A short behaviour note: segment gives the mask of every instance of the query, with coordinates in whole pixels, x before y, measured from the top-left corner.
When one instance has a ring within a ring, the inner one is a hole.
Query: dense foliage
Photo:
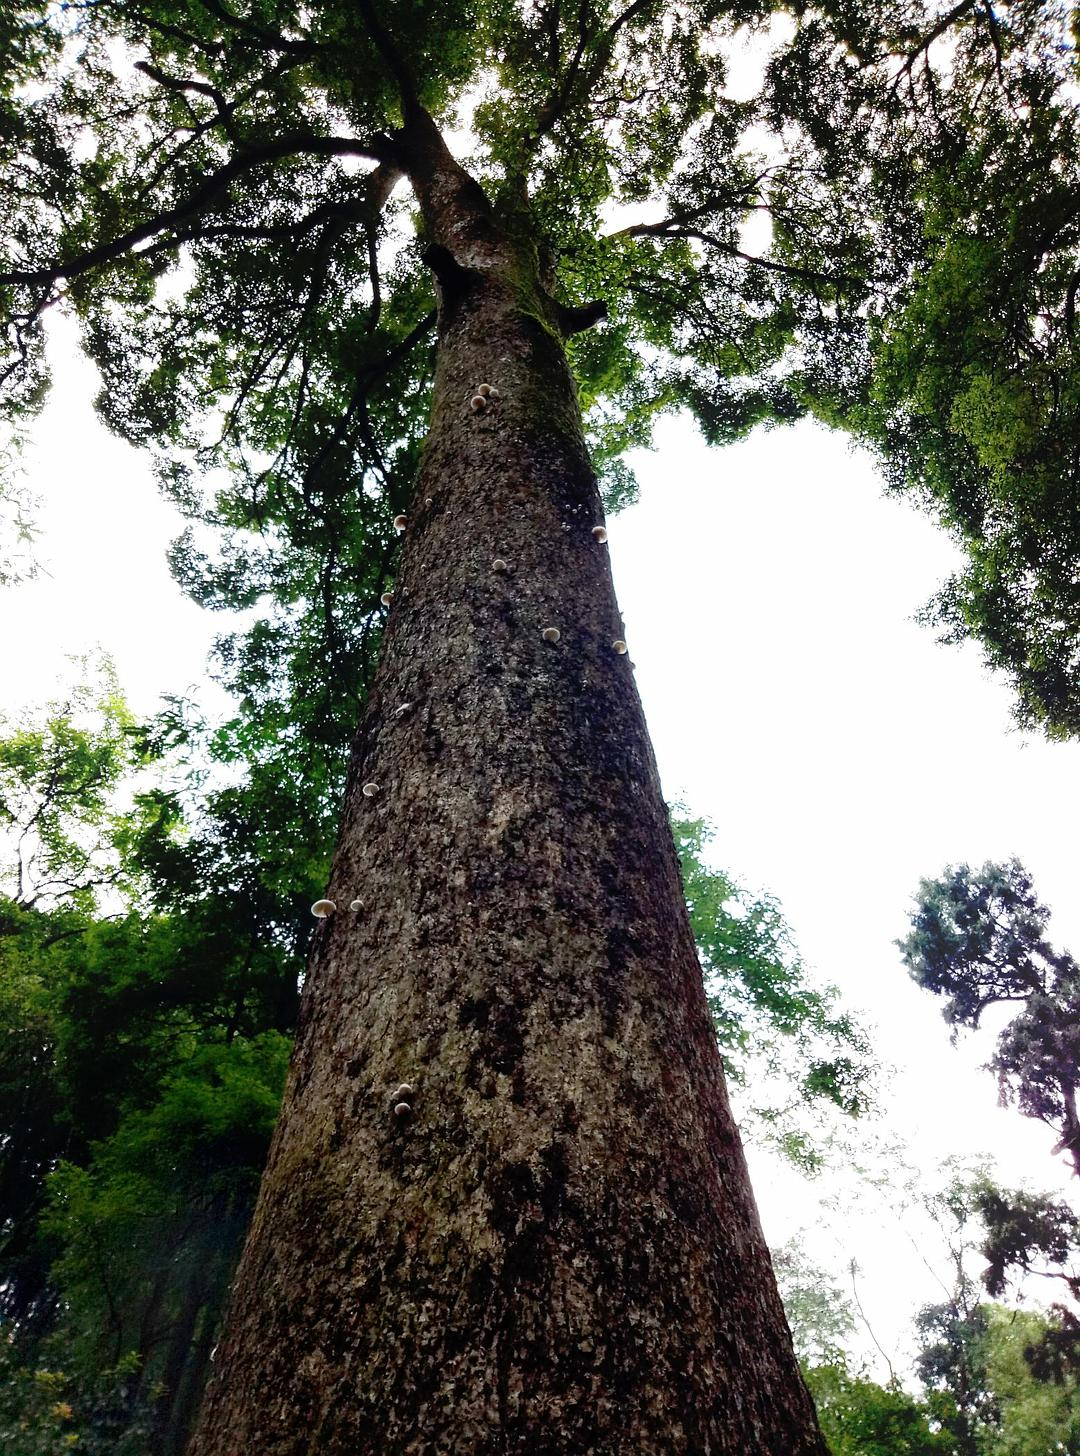
[[[819,32],[815,57],[855,100],[864,92],[868,68],[905,102],[904,118],[891,134],[874,132],[875,171],[883,208],[893,187],[901,238],[886,256],[905,270],[886,305],[879,292],[870,313],[868,386],[854,391],[837,416],[873,447],[892,488],[909,493],[936,516],[965,552],[965,564],[926,611],[950,639],[974,638],[1016,687],[1021,721],[1062,737],[1080,729],[1076,646],[1080,625],[1076,559],[1080,513],[1080,378],[1075,317],[1078,269],[1076,54],[1067,6],[961,0],[912,37],[901,65],[889,64],[859,32],[861,17],[844,10],[848,44],[859,62],[828,54],[828,34]],[[821,102],[821,124],[844,143],[835,101]],[[918,224],[911,226],[906,195],[913,198]]]
[[[105,380],[99,408],[114,430],[157,451],[163,485],[193,524],[173,556],[180,581],[211,606],[262,605],[259,624],[223,648],[249,685],[255,715],[268,680],[286,680],[304,695],[314,730],[330,723],[329,676],[362,688],[394,551],[389,521],[404,504],[424,431],[430,385],[434,294],[396,148],[403,118],[425,107],[448,131],[500,219],[537,251],[547,288],[569,309],[600,298],[607,318],[570,344],[595,457],[615,501],[633,488],[619,453],[646,439],[658,411],[689,408],[712,442],[812,412],[873,446],[892,485],[931,509],[965,549],[967,563],[932,610],[949,635],[974,637],[1016,685],[1020,715],[1056,735],[1077,731],[1077,521],[1080,457],[1076,351],[1077,157],[1074,54],[1066,4],[861,0],[806,8],[755,0],[607,3],[364,4],[129,0],[19,0],[0,19],[0,312],[7,414],[23,421],[44,397],[43,319],[56,304],[75,311]],[[758,45],[760,64],[737,64],[747,35]]]
[[[935,1423],[932,1407],[897,1386],[884,1386],[841,1365],[808,1367],[804,1371],[832,1456],[958,1456],[952,1438]]]
[[[918,1361],[919,1374],[928,1388],[930,1405],[949,1444],[942,1448],[961,1456],[1024,1456],[1036,1452],[1073,1454],[1080,1450],[1080,1385],[1074,1372],[1058,1380],[1040,1377],[1027,1358],[1029,1349],[1043,1347],[1053,1327],[1039,1313],[980,1303],[962,1311],[950,1303],[925,1309],[918,1320],[924,1343]]]
[[[252,850],[223,859],[242,828],[228,820],[229,794],[205,796],[200,834],[161,817],[162,794],[142,794],[121,813],[120,775],[148,753],[106,674],[103,695],[84,688],[0,742],[8,832],[0,926],[0,1321],[8,1375],[0,1410],[12,1440],[32,1414],[27,1453],[78,1433],[80,1449],[135,1453],[148,1431],[165,1450],[178,1449],[202,1385],[224,1293],[246,1228],[280,1097],[295,1011],[305,844],[298,840],[292,870],[301,876],[285,909],[266,888],[245,902],[230,899],[223,886],[250,870]]]

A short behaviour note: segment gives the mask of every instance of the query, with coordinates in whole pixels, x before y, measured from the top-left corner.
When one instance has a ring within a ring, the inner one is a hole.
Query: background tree
[[[920,1314],[918,1325],[925,1342],[918,1358],[918,1373],[930,1391],[933,1411],[953,1444],[946,1448],[976,1456],[1025,1456],[1037,1452],[1074,1454],[1080,1447],[1080,1391],[1074,1371],[1057,1380],[1042,1377],[1032,1367],[1027,1351],[1045,1347],[1055,1327],[1040,1313],[980,1302],[962,1316],[953,1304],[929,1306]]]
[[[150,794],[137,809],[119,775],[133,766],[131,722],[108,672],[103,680],[78,687],[31,726],[0,740],[6,804],[31,810],[13,815],[3,882],[28,900],[0,899],[0,1325],[6,1380],[0,1401],[12,1440],[30,1450],[63,1449],[73,1435],[88,1450],[136,1456],[150,1439],[167,1451],[182,1449],[205,1374],[220,1309],[248,1219],[280,1095],[296,1002],[296,906],[284,916],[295,945],[283,944],[261,902],[236,915],[210,885],[193,886],[192,858],[206,871],[221,850],[208,808],[200,847],[172,821],[173,857],[164,856],[161,799]],[[46,878],[30,887],[25,867],[44,862]]]
[[[994,1186],[974,1167],[961,1168],[943,1188],[919,1192],[907,1215],[919,1214],[917,1244],[930,1266],[944,1269],[941,1300],[920,1310],[914,1321],[914,1360],[907,1373],[898,1357],[894,1366],[839,1279],[809,1258],[801,1237],[776,1252],[778,1278],[807,1382],[815,1397],[822,1427],[834,1456],[859,1453],[933,1452],[948,1456],[1061,1456],[1076,1451],[1080,1433],[1080,1389],[1075,1371],[1032,1363],[1031,1351],[1052,1349],[1063,1328],[1055,1316],[1040,1309],[1019,1309],[981,1298],[976,1263],[990,1231],[983,1211]],[[889,1380],[881,1383],[865,1360],[883,1356],[889,1364]],[[875,1349],[859,1350],[857,1324],[863,1323]]]
[[[1002,1103],[1015,1102],[1021,1112],[1050,1126],[1058,1136],[1057,1152],[1066,1151],[1076,1174],[1080,1177],[1080,1121],[1075,1100],[1080,1076],[1080,968],[1068,952],[1056,952],[1045,937],[1049,911],[1037,901],[1030,876],[1016,859],[1004,864],[988,863],[975,873],[966,865],[947,869],[941,878],[921,880],[910,933],[900,944],[903,959],[916,983],[944,998],[943,1016],[953,1028],[977,1028],[985,1011],[993,1005],[1016,1005],[1016,1012],[999,1035],[989,1068],[996,1072]]]
[[[806,1376],[832,1456],[958,1456],[958,1449],[950,1433],[941,1429],[934,1408],[896,1385],[882,1385],[839,1364],[809,1367]]]
[[[893,1375],[882,1385],[851,1352],[858,1319],[851,1297],[826,1270],[812,1262],[799,1240],[793,1240],[775,1253],[777,1275],[796,1347],[832,1456],[959,1456],[955,1435],[942,1423],[952,1412],[952,1400],[914,1395]]]
[[[986,1231],[981,1251],[987,1261],[982,1277],[989,1294],[999,1297],[1011,1287],[1022,1290],[1029,1277],[1050,1280],[1059,1297],[1051,1304],[1051,1319],[1043,1321],[1039,1336],[1024,1345],[1024,1352],[1033,1373],[1041,1379],[1066,1383],[1080,1372],[1080,1221],[1066,1203],[1045,1194],[1033,1194],[1025,1190],[1005,1190],[986,1183],[975,1190],[976,1205]]]
[[[0,721],[0,833],[5,848],[0,883],[17,905],[30,910],[40,902],[92,903],[102,889],[117,882],[116,858],[111,841],[113,798],[119,782],[133,771],[139,757],[134,722],[121,698],[111,665],[105,660],[62,701],[53,702],[34,720],[15,725]]]
[[[1080,968],[1068,952],[1055,951],[1046,937],[1049,910],[1038,902],[1030,876],[1016,859],[1004,864],[987,863],[978,872],[963,864],[920,884],[910,934],[899,944],[906,964],[917,983],[944,998],[943,1016],[956,1029],[975,1029],[990,1006],[1016,1006],[1015,1014],[998,1034],[995,1052],[987,1067],[997,1074],[1000,1098],[1053,1129],[1059,1139],[1054,1151],[1067,1153],[1073,1172],[1080,1176],[1080,1129],[1076,1101],[1080,1070]],[[1080,1248],[1080,1230],[1074,1212],[1059,1199],[1018,1190],[1009,1192],[986,1182],[974,1194],[985,1226],[986,1287],[998,1297],[1011,1281],[1033,1272],[1054,1279],[1064,1296],[1041,1347],[1030,1347],[1036,1369],[1061,1371],[1080,1360],[1080,1328],[1075,1305],[1080,1293],[1076,1264]]]

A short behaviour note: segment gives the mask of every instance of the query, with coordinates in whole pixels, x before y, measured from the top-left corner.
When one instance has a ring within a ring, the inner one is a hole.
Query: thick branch
[[[397,163],[387,160],[380,163],[368,178],[365,203],[366,215],[365,221],[369,275],[372,291],[372,304],[367,325],[367,332],[372,333],[377,328],[381,312],[381,285],[378,264],[378,222],[383,208],[397,182],[403,174]]]
[[[378,161],[383,158],[383,149],[355,138],[319,137],[302,134],[289,134],[271,142],[244,150],[208,176],[202,184],[174,207],[163,211],[116,238],[86,250],[72,258],[56,262],[37,269],[13,270],[0,274],[0,284],[54,284],[62,279],[69,281],[131,253],[142,243],[202,213],[213,203],[229,184],[265,163],[293,155],[336,156],[362,156]]]
[[[415,80],[408,64],[379,18],[369,0],[357,0],[357,6],[373,43],[398,88],[405,117],[407,121],[412,113],[422,109]]]
[[[587,330],[607,316],[608,308],[604,300],[595,300],[581,306],[574,307],[556,303],[555,306],[559,327],[565,338]]]
[[[165,89],[183,93],[192,92],[209,97],[215,104],[220,118],[224,121],[226,114],[232,111],[233,107],[218,89],[209,83],[172,76],[147,61],[138,61],[133,68],[148,76]]]
[[[603,31],[590,39],[587,28],[588,4],[583,0],[579,12],[579,35],[578,44],[569,65],[560,82],[555,86],[538,114],[534,131],[527,143],[528,150],[532,151],[568,110],[577,92],[589,93],[603,74],[620,31],[656,0],[632,0]],[[590,50],[593,56],[587,67],[582,64]]]
[[[672,226],[669,219],[659,223],[634,225],[606,235],[606,240],[622,237],[650,237],[691,239],[701,241],[731,257],[765,269],[811,282],[833,284],[858,284],[866,281],[857,275],[831,273],[750,254],[725,242],[716,236],[694,228]]]
[[[431,270],[438,282],[444,298],[458,298],[480,281],[482,275],[475,270],[460,264],[448,248],[440,244],[430,244],[422,253],[422,260]]]

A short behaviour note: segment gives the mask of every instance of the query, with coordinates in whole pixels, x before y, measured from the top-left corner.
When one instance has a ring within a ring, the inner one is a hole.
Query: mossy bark
[[[434,410],[379,669],[355,749],[329,894],[338,912],[317,931],[285,1101],[192,1456],[299,1456],[709,1453],[751,1456],[823,1456],[824,1447],[798,1372],[728,1104],[658,779],[628,658],[611,647],[623,634],[605,547],[591,533],[603,517],[555,315],[526,254],[501,231],[474,186],[425,133],[406,165],[424,210],[443,287]],[[469,403],[480,383],[495,385],[499,397],[478,413]],[[394,1116],[395,1088],[414,1085],[411,1116]]]

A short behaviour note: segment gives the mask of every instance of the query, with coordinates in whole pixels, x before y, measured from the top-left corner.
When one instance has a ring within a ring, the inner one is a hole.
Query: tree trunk
[[[220,1300],[215,1299],[204,1305],[197,1330],[193,1335],[188,1356],[179,1387],[170,1412],[169,1427],[162,1437],[161,1456],[182,1456],[190,1437],[209,1370],[216,1331],[220,1316]]]
[[[196,1268],[189,1274],[169,1336],[165,1362],[161,1375],[162,1391],[155,1408],[155,1429],[161,1451],[167,1456],[172,1456],[179,1444],[175,1431],[175,1414],[186,1371],[192,1357],[195,1335],[206,1300],[206,1279],[204,1270]]]
[[[1062,1136],[1058,1146],[1065,1150],[1072,1164],[1074,1174],[1080,1178],[1080,1118],[1077,1113],[1076,1088],[1063,1076],[1060,1080],[1062,1092],[1064,1113],[1062,1121]]]
[[[825,1449],[795,1361],[728,1103],[663,801],[628,657],[611,646],[623,633],[604,546],[591,533],[603,518],[556,318],[525,247],[505,231],[424,118],[412,117],[406,165],[428,224],[442,304],[433,413],[381,661],[354,752],[329,894],[338,909],[316,932],[289,1085],[191,1456],[299,1456],[710,1453],[714,1456],[823,1456]],[[481,382],[497,386],[498,398],[476,413],[469,402]]]

